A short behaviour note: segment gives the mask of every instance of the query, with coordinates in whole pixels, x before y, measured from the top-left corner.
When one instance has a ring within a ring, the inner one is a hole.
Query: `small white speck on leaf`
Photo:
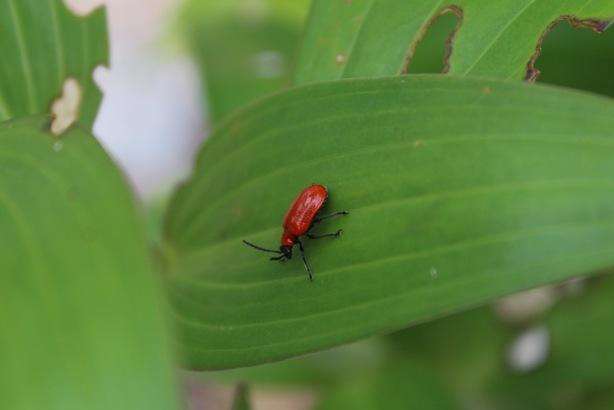
[[[51,132],[55,135],[59,135],[64,132],[77,120],[82,97],[81,85],[73,78],[68,78],[64,83],[62,96],[53,102],[51,109],[52,115]]]
[[[55,152],[57,152],[61,151],[63,147],[63,143],[60,141],[55,141],[52,147]]]
[[[340,53],[338,54],[337,54],[335,58],[335,62],[339,65],[344,64],[346,60],[346,56],[344,54]]]
[[[430,272],[430,276],[434,279],[436,279],[437,278],[439,274],[436,268],[432,267],[431,266]]]

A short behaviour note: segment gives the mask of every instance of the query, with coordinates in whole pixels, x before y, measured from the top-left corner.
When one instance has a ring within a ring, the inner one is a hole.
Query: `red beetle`
[[[326,187],[318,184],[313,184],[301,192],[292,204],[285,216],[283,226],[284,230],[280,240],[281,244],[278,250],[267,249],[253,244],[245,240],[243,241],[245,244],[261,251],[278,254],[279,256],[269,258],[272,260],[284,261],[292,258],[292,249],[295,244],[298,244],[304,265],[309,275],[309,279],[313,280],[312,270],[305,256],[304,249],[300,239],[301,236],[306,236],[311,239],[317,239],[327,237],[337,237],[341,234],[342,230],[340,229],[334,233],[316,235],[309,233],[314,225],[326,219],[340,215],[347,215],[349,211],[341,211],[323,216],[318,216],[319,211],[321,210],[327,200],[328,194]]]

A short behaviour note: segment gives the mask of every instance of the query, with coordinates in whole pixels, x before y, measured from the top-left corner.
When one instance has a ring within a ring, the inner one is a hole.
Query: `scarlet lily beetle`
[[[349,211],[341,211],[322,216],[318,215],[325,203],[328,197],[328,193],[325,186],[318,184],[312,184],[301,192],[294,201],[285,215],[279,250],[267,249],[256,245],[245,240],[242,241],[247,245],[260,251],[278,254],[278,256],[271,257],[270,260],[284,261],[292,258],[292,250],[294,245],[298,244],[305,268],[308,273],[310,281],[313,281],[313,276],[311,268],[306,258],[304,248],[300,238],[301,236],[305,236],[311,239],[316,239],[328,237],[339,237],[342,231],[341,228],[334,233],[315,235],[310,232],[314,225],[326,219],[341,215],[347,215]]]

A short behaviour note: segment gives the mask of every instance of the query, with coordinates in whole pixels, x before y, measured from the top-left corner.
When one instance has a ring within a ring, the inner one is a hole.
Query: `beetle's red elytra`
[[[323,206],[328,196],[327,189],[322,185],[314,184],[303,190],[297,197],[285,215],[283,225],[284,230],[280,241],[282,246],[288,246],[292,247],[295,243],[297,238],[305,234],[310,229],[317,214]]]
[[[302,259],[311,281],[313,280],[313,276],[311,268],[306,258],[304,248],[300,238],[305,236],[311,239],[316,239],[328,237],[336,238],[341,234],[342,230],[340,229],[333,233],[316,235],[311,233],[311,229],[318,223],[326,219],[342,215],[347,215],[349,211],[338,211],[321,217],[319,213],[323,207],[328,197],[328,192],[325,186],[318,184],[312,184],[301,192],[294,201],[285,215],[283,223],[283,232],[281,237],[279,250],[269,249],[258,246],[245,240],[242,241],[247,245],[261,251],[278,254],[278,256],[271,257],[270,260],[284,261],[292,258],[292,250],[294,245],[298,245],[301,252]]]

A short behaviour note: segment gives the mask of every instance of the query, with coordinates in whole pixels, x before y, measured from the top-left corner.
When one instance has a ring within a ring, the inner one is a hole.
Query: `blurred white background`
[[[98,69],[94,77],[105,95],[93,132],[124,170],[136,190],[145,201],[167,192],[182,178],[186,176],[191,168],[196,146],[200,143],[203,133],[203,113],[200,81],[196,69],[185,50],[181,49],[173,39],[170,25],[177,24],[174,17],[182,0],[65,0],[70,7],[84,13],[101,4],[106,4],[110,39],[110,69]]]

